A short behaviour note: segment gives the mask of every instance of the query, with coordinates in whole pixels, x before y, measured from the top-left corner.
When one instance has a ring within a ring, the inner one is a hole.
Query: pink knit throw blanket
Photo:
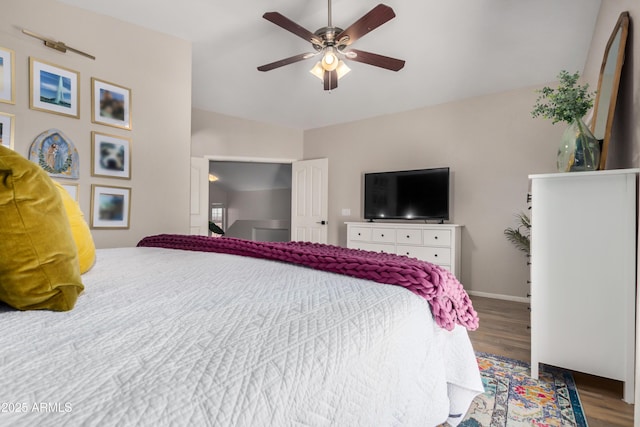
[[[350,249],[335,246],[305,242],[261,242],[225,237],[216,238],[203,236],[177,235],[162,234],[143,238],[137,245],[141,247],[157,247],[197,251],[225,253],[286,262],[381,283],[401,286],[429,301],[435,321],[439,326],[451,331],[456,323],[470,330],[477,329],[479,322],[477,314],[473,308],[469,297],[456,277],[445,269],[433,264],[408,257]]]

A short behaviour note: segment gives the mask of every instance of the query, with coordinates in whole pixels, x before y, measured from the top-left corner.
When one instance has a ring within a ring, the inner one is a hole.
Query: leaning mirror
[[[595,137],[602,142],[602,148],[599,169],[603,170],[605,167],[609,146],[621,72],[625,57],[625,49],[629,23],[629,12],[623,12],[620,16],[616,24],[606,47],[600,73],[592,122],[592,131]]]

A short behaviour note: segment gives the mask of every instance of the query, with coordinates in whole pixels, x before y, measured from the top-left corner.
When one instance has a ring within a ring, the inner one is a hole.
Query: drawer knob
[[[358,236],[362,235],[360,234],[362,233],[358,232]]]
[[[438,236],[433,237],[435,238],[436,241],[438,238]]]
[[[438,256],[437,252],[434,256],[437,258]]]
[[[406,238],[409,239],[410,237],[410,235],[407,235]]]
[[[384,237],[384,234],[381,234],[381,237]]]
[[[410,255],[410,252],[406,252],[406,255]]]

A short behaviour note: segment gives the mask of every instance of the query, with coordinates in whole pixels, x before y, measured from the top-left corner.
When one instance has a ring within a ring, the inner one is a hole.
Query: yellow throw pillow
[[[54,180],[54,184],[60,193],[62,200],[69,222],[74,241],[77,247],[79,261],[80,273],[83,274],[89,270],[94,264],[96,255],[95,250],[95,245],[91,234],[90,229],[78,204],[64,187]]]
[[[19,310],[46,309],[58,311],[65,311],[73,308],[78,296],[84,289],[80,275],[77,251],[60,194],[50,178],[38,165],[24,158],[14,151],[0,145],[0,300]]]

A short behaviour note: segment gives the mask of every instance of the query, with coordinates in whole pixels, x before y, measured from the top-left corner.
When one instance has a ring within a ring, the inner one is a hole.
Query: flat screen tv
[[[390,172],[364,173],[364,218],[369,220],[382,219],[396,219],[433,220],[444,221],[449,219],[449,167]]]

